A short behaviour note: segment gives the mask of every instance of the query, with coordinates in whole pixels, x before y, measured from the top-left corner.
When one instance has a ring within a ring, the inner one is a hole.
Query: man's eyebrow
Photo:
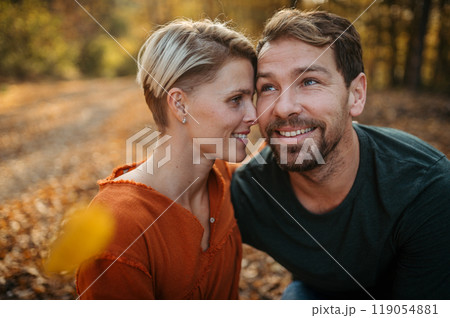
[[[295,68],[291,73],[293,76],[297,77],[303,74],[303,73],[312,72],[317,72],[324,73],[328,75],[330,74],[330,71],[326,68],[319,65],[310,65],[312,66]]]
[[[263,73],[258,72],[256,75],[256,80],[258,80],[260,78],[265,78],[273,76],[273,73],[269,72]]]
[[[330,72],[327,68],[319,65],[310,65],[312,66],[304,67],[298,67],[291,71],[292,76],[297,77],[298,77],[304,73],[311,72],[317,72],[324,73],[329,76]],[[256,81],[260,78],[269,78],[273,76],[273,73],[269,72],[258,72],[256,76]]]

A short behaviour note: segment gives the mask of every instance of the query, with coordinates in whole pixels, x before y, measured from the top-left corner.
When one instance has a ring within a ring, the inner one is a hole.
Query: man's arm
[[[448,171],[440,169],[441,175],[435,173],[432,181],[420,194],[408,209],[403,223],[398,232],[398,253],[397,265],[393,287],[393,298],[398,299],[450,299],[450,177]],[[448,161],[443,157],[444,163],[434,167],[431,171],[443,166],[448,168]]]

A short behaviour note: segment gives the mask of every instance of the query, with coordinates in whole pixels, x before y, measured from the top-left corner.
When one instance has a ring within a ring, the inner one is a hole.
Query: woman
[[[237,299],[241,256],[241,240],[230,200],[229,185],[231,173],[228,164],[219,159],[242,161],[245,157],[245,146],[250,127],[256,119],[252,101],[256,56],[251,43],[242,35],[221,24],[208,21],[194,22],[185,20],[172,22],[151,35],[140,50],[137,82],[143,86],[145,97],[159,130],[171,138],[157,148],[146,162],[117,168],[109,178],[100,182],[100,191],[93,201],[110,207],[116,220],[117,228],[113,241],[103,253],[92,261],[82,264],[77,273],[77,290],[82,299]]]

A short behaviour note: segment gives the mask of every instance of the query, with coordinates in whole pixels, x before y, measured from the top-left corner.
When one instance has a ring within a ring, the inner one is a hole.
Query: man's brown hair
[[[283,9],[268,20],[265,26],[262,37],[257,46],[257,54],[259,55],[263,46],[267,43],[285,37],[291,37],[317,47],[324,47],[330,44],[333,51],[338,71],[343,75],[347,87],[349,87],[351,81],[364,71],[364,67],[362,59],[362,51],[359,34],[351,23],[346,19],[331,13],[320,11],[303,12],[295,9]]]

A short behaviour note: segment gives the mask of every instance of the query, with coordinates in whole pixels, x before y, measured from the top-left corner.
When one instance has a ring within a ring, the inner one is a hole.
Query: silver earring
[[[185,124],[186,122],[186,117],[184,117],[182,121],[182,124]]]

